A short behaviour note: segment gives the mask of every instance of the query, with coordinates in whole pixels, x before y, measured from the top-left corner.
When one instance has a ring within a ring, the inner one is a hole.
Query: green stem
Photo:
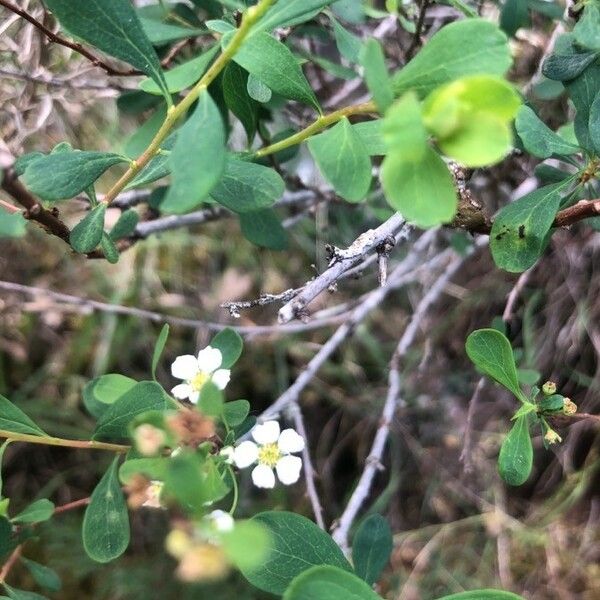
[[[239,49],[253,26],[266,12],[274,0],[261,0],[258,4],[247,9],[242,18],[240,26],[227,46],[200,80],[178,104],[169,108],[166,118],[159,130],[146,149],[132,164],[128,169],[106,194],[103,200],[105,204],[110,204],[144,166],[160,151],[160,146],[180,119],[190,107],[215,79],[227,65]]]
[[[92,449],[103,450],[121,453],[127,452],[131,446],[100,442],[93,440],[73,440],[47,436],[39,436],[14,432],[6,430],[0,430],[0,438],[5,438],[12,441],[46,445],[86,449]]]
[[[231,466],[228,466],[229,470],[229,473],[233,483],[232,487],[233,489],[233,498],[232,505],[229,512],[232,516],[237,508],[239,497],[239,493],[237,480],[234,472]]]
[[[313,123],[304,129],[293,135],[278,142],[258,150],[254,155],[256,157],[263,157],[302,143],[313,135],[336,123],[345,117],[353,115],[378,112],[374,102],[371,101],[361,104],[345,107],[329,114],[321,116]]]

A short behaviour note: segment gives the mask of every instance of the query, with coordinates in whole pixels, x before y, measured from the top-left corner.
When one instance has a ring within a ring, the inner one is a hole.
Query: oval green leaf
[[[90,211],[72,230],[70,236],[70,243],[75,251],[84,254],[92,251],[100,244],[104,230],[104,222],[106,210],[106,204],[101,203]]]
[[[528,417],[529,416],[525,415],[517,418],[514,425],[503,441],[498,458],[498,470],[500,475],[505,482],[512,486],[518,486],[523,484],[528,478],[531,472],[533,463],[533,451],[529,428]]]
[[[48,435],[39,427],[22,411],[5,397],[0,394],[0,429],[12,432],[40,436]]]
[[[359,527],[352,542],[352,552],[353,562],[356,574],[367,583],[371,585],[375,583],[388,563],[393,547],[393,541],[391,529],[386,519],[376,513],[365,519]]]

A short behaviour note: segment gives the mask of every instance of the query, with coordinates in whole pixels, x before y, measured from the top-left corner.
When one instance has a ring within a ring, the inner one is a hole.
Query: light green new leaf
[[[85,2],[75,2],[71,0],[46,0],[46,4],[65,28],[74,35],[110,55],[126,62],[153,78],[166,96],[170,99],[158,57],[151,43],[145,33],[130,0],[85,0]]]
[[[319,105],[315,95],[292,52],[283,44],[265,32],[258,32],[248,38],[232,59],[238,64],[260,80],[272,90],[285,98],[296,100],[310,105],[319,111]]]
[[[15,405],[2,395],[0,395],[0,429],[16,433],[21,433],[39,436],[46,436],[47,434],[39,427],[23,412]]]
[[[293,580],[283,595],[283,600],[381,600],[380,596],[374,592],[370,586],[353,574],[333,566],[317,566],[304,571]]]
[[[429,147],[427,141],[428,135],[423,123],[420,101],[414,92],[407,92],[390,108],[382,122],[382,130],[384,145],[391,154],[401,155],[402,159],[407,161],[412,160],[416,162],[422,160]]]
[[[388,154],[383,162],[381,176],[383,187],[388,203],[408,220],[421,227],[431,227],[451,221],[455,214],[457,206],[457,198],[453,180],[444,162],[435,151],[427,146],[421,160],[405,159],[401,151]]]
[[[176,407],[175,402],[169,398],[160,385],[153,381],[144,381],[138,383],[118,398],[100,417],[93,435],[93,439],[110,438],[124,438],[128,436],[128,425],[134,417],[145,412],[156,410],[163,411],[167,409]]]
[[[285,184],[282,178],[274,169],[229,156],[223,177],[210,193],[211,198],[220,204],[237,213],[242,213],[259,210],[272,206],[283,194],[285,190]]]
[[[410,89],[417,91],[420,96],[424,96],[439,86],[464,76],[475,74],[489,74],[502,75],[508,70],[512,61],[506,35],[494,23],[478,18],[474,18],[454,22],[444,27],[432,37],[412,60],[394,76],[392,84],[396,95]]]
[[[12,522],[19,523],[34,523],[46,521],[52,517],[55,507],[51,501],[47,499],[40,499],[32,503],[17,515],[11,519]]]
[[[319,13],[324,8],[334,0],[279,0],[269,10],[255,28],[260,31],[271,31],[276,28],[293,26],[311,19]]]
[[[360,39],[341,25],[333,16],[329,16],[333,26],[334,34],[338,50],[342,56],[352,63],[357,63],[359,59],[359,55],[361,51],[362,43]]]
[[[91,210],[72,230],[70,234],[70,244],[75,251],[83,254],[94,250],[100,244],[104,230],[104,222],[106,210],[106,204],[102,203]]]
[[[152,359],[151,370],[153,379],[157,380],[156,379],[156,369],[161,356],[164,350],[169,334],[170,327],[168,323],[163,326],[155,344]]]
[[[550,231],[561,201],[560,189],[565,186],[563,182],[541,188],[522,197],[509,204],[500,211],[494,221],[490,236],[490,247],[492,255],[497,266],[509,272],[523,272],[534,264],[546,248]]]
[[[379,119],[352,124],[354,130],[360,137],[367,151],[370,156],[382,156],[386,154],[388,150],[387,146],[384,140],[383,129],[383,120]]]
[[[125,157],[113,153],[73,150],[54,153],[37,158],[28,164],[22,178],[29,190],[44,200],[55,201],[71,198],[82,192],[92,185],[109,167],[126,161]]]
[[[113,403],[138,383],[134,380],[119,374],[106,374],[90,381],[84,386],[82,394],[85,407],[95,419],[99,419],[108,408],[109,405]]]
[[[206,90],[200,97],[196,109],[178,132],[177,138],[169,159],[172,176],[172,183],[161,205],[161,211],[180,214],[189,211],[207,199],[208,195],[221,178],[226,164],[226,137],[224,125],[218,107]]]
[[[219,45],[215,45],[195,58],[177,65],[165,73],[165,77],[167,88],[169,93],[177,93],[193,85],[203,76],[219,49]],[[163,92],[153,79],[145,79],[140,82],[139,87],[144,91],[151,94],[162,94]]]
[[[575,39],[579,45],[594,51],[600,50],[600,11],[596,5],[589,3],[585,8],[583,14],[574,27],[573,32]]]
[[[288,242],[287,234],[274,210],[268,208],[251,212],[239,213],[241,231],[245,238],[256,245],[274,250],[283,250],[287,248]]]
[[[554,155],[570,155],[579,151],[578,147],[570,144],[544,124],[530,107],[524,105],[520,109],[515,122],[517,132],[522,141],[525,148],[528,152],[540,158],[548,158]]]
[[[268,103],[272,98],[272,90],[258,78],[250,73],[247,78],[246,91],[250,98],[259,103]]]
[[[309,139],[308,147],[321,173],[339,195],[348,201],[355,202],[361,201],[369,191],[372,178],[370,157],[360,137],[353,128],[347,118],[343,118],[334,126],[328,130]]]
[[[389,561],[393,546],[392,532],[386,519],[376,513],[365,519],[359,527],[352,541],[352,557],[356,574],[369,584],[374,584]]]
[[[219,350],[222,356],[222,362],[219,368],[230,369],[237,361],[241,355],[243,348],[243,341],[240,335],[234,330],[230,328],[225,328],[214,336],[210,343],[210,346]]]
[[[467,354],[476,367],[509,390],[522,402],[527,402],[526,398],[519,386],[518,377],[513,351],[509,341],[503,334],[495,329],[481,329],[472,332],[468,337],[466,343],[466,350]]]
[[[392,103],[394,99],[394,94],[392,89],[389,75],[386,67],[384,54],[380,43],[375,39],[371,37],[364,45],[360,53],[360,62],[364,70],[364,76],[367,87],[372,95],[379,112],[383,115]]]
[[[268,557],[259,569],[241,569],[243,574],[251,584],[266,592],[281,595],[296,576],[313,566],[331,565],[349,572],[353,570],[334,540],[310,520],[294,513],[269,511],[256,515],[253,519],[266,527],[271,535],[272,547]]]
[[[0,209],[0,238],[4,237],[13,238],[20,237],[25,234],[27,221],[20,211],[12,214],[3,209]]]
[[[522,596],[517,595],[513,593],[500,590],[490,589],[484,589],[482,590],[475,590],[448,595],[438,599],[439,600],[524,600]]]
[[[256,521],[252,520],[245,520],[241,521],[236,521],[234,528],[227,532],[221,533],[221,547],[232,564],[239,568],[252,569],[260,566],[268,555],[270,544],[270,539],[268,530]],[[247,550],[251,548],[251,553]]]
[[[116,457],[94,490],[83,520],[82,535],[84,548],[89,557],[100,563],[106,563],[120,556],[127,548],[130,538],[130,528],[126,502],[117,475],[118,457]]]
[[[54,592],[61,590],[61,580],[57,573],[52,569],[46,566],[21,556],[21,561],[27,568],[32,577],[39,586]]]
[[[515,486],[522,485],[528,478],[531,472],[533,463],[533,451],[529,428],[528,417],[529,416],[525,415],[517,418],[512,428],[503,441],[498,458],[498,471],[503,480],[510,485]]]

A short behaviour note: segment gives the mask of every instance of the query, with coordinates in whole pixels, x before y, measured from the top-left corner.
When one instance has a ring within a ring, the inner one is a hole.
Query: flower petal
[[[282,431],[278,440],[278,446],[281,452],[286,454],[300,452],[304,449],[305,445],[304,438],[297,433],[294,429],[289,428]]]
[[[182,400],[187,399],[193,394],[193,390],[191,386],[186,383],[182,383],[172,388],[171,392],[175,398]]]
[[[255,425],[251,431],[251,435],[258,444],[263,445],[277,442],[280,432],[280,427],[278,421],[268,421],[264,423]]]
[[[226,512],[222,510],[214,510],[206,516],[206,519],[211,522],[211,523],[215,529],[220,532],[226,532],[231,531],[234,527],[235,522],[231,514]]]
[[[259,464],[253,469],[252,474],[252,480],[256,487],[263,488],[273,488],[275,484],[275,476],[273,471],[269,466]]]
[[[213,373],[212,377],[212,381],[218,388],[222,390],[226,387],[230,380],[230,370],[224,369],[218,369]]]
[[[276,469],[279,480],[286,485],[290,485],[298,481],[302,465],[302,461],[299,457],[288,455],[283,457],[277,462]]]
[[[245,441],[235,448],[233,458],[234,462],[238,468],[245,468],[256,462],[258,455],[258,447],[253,441]]]
[[[208,346],[200,351],[197,358],[197,367],[202,371],[208,373],[212,373],[218,369],[222,363],[222,355],[219,349]]]
[[[198,372],[198,364],[196,358],[192,355],[183,355],[178,357],[177,357],[171,366],[171,372],[173,377],[187,381],[191,381]]]
[[[198,403],[200,395],[200,392],[192,389],[192,390],[188,398],[191,403],[196,404]]]

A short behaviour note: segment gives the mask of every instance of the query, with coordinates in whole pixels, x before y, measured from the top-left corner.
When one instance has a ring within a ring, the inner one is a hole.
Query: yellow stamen
[[[194,391],[200,391],[204,384],[209,380],[210,376],[207,372],[199,372],[189,383]]]
[[[271,443],[263,446],[259,448],[258,457],[258,462],[271,468],[275,467],[281,457],[281,453],[276,443]]]

